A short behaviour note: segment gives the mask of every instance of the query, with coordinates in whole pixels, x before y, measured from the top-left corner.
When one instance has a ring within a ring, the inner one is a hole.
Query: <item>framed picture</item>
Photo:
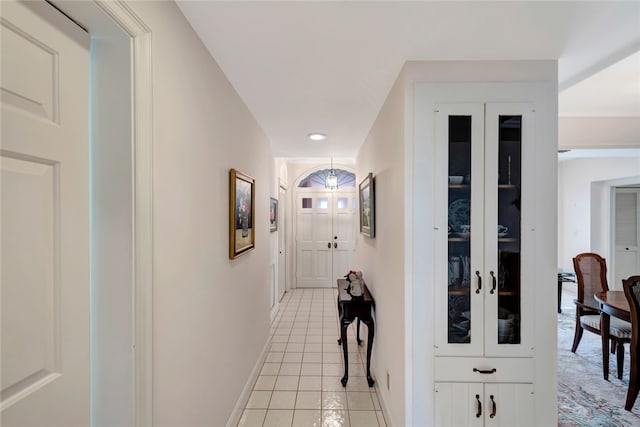
[[[255,245],[255,179],[234,169],[230,169],[230,181],[229,226],[230,231],[229,248],[229,258],[233,259],[250,251]]]
[[[278,221],[278,200],[274,198],[270,198],[270,207],[269,211],[270,215],[270,232],[277,231]]]
[[[375,238],[375,196],[374,181],[372,173],[369,173],[367,177],[359,184],[359,205],[360,227],[360,232],[366,236],[371,238]]]

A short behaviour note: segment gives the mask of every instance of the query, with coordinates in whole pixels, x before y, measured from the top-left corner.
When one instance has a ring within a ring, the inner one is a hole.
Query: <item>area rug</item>
[[[564,427],[593,427],[597,426],[616,427],[640,427],[640,398],[630,412],[624,409],[628,384],[630,363],[628,345],[625,346],[623,380],[617,379],[617,368],[615,355],[610,356],[610,366],[609,381],[604,380],[602,374],[602,364],[601,341],[598,335],[586,331],[575,354],[570,351],[574,335],[575,321],[575,309],[563,306],[563,313],[558,315],[558,425]]]

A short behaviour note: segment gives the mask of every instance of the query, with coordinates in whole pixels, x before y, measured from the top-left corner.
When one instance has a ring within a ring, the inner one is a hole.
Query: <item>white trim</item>
[[[133,190],[134,198],[134,276],[133,280],[134,320],[134,372],[135,426],[153,426],[153,224],[153,135],[152,44],[151,31],[124,1],[113,1],[95,0],[97,5],[111,17],[132,38],[133,120],[132,151],[134,162]]]
[[[130,39],[131,45],[132,123],[131,146],[133,161],[132,191],[133,197],[132,217],[133,221],[133,275],[132,279],[133,323],[132,327],[134,363],[133,367],[135,426],[153,426],[153,297],[152,293],[153,285],[153,160],[152,155],[153,143],[152,42],[151,31],[124,0],[94,0],[90,6],[83,2],[56,2],[64,5],[63,9],[74,15],[86,15],[89,32],[93,35],[91,25],[100,26],[94,12],[105,13]]]

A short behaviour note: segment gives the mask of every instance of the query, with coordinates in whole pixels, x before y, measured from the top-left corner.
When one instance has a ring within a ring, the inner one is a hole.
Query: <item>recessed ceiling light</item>
[[[324,134],[320,133],[312,133],[308,135],[308,138],[312,140],[313,141],[321,141],[326,139],[328,137]]]

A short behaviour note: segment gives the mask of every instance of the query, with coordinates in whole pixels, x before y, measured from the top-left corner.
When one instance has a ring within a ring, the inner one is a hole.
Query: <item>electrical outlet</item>
[[[388,371],[386,373],[386,382],[387,390],[390,390],[390,375]]]

